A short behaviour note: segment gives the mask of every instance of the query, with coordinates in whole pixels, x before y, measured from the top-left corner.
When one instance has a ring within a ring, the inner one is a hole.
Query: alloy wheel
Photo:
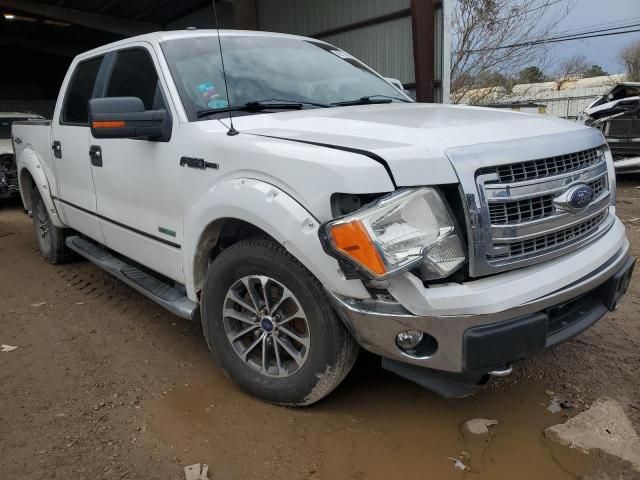
[[[304,364],[308,356],[310,344],[310,332],[306,315],[299,301],[287,287],[270,277],[261,275],[250,275],[237,280],[228,291],[223,304],[223,323],[227,338],[235,352],[246,365],[263,375],[270,377],[287,377],[297,372]]]

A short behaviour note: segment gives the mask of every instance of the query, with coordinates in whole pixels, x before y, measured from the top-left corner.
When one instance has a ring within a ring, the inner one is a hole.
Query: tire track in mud
[[[98,302],[101,306],[110,310],[110,314],[135,318],[142,315],[147,314],[159,308],[153,302],[131,288],[87,261],[79,260],[79,261],[58,266],[57,271],[58,276],[66,283],[65,289],[88,301]]]

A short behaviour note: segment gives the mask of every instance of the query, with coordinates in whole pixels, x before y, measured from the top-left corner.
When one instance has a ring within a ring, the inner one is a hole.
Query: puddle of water
[[[586,474],[590,466],[586,456],[551,452],[543,437],[543,428],[564,421],[560,415],[550,413],[545,407],[548,400],[541,385],[517,386],[503,392],[482,392],[473,397],[459,400],[447,400],[384,372],[370,368],[353,374],[342,388],[317,406],[306,409],[291,409],[269,405],[242,394],[225,377],[217,376],[209,384],[176,388],[161,399],[144,403],[149,438],[157,441],[183,464],[209,463],[212,478],[238,479],[251,478],[377,479],[401,478],[477,479],[516,478],[522,480],[546,478],[571,479]],[[499,424],[491,428],[492,438],[488,444],[481,441],[465,442],[459,425],[472,418],[498,419]],[[454,463],[458,458],[472,470],[466,472],[456,467]]]

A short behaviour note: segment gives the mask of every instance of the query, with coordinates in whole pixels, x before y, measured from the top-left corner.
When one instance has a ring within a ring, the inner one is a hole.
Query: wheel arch
[[[193,281],[196,292],[201,290],[210,264],[224,249],[236,243],[249,238],[256,237],[272,238],[268,233],[248,222],[237,218],[226,217],[215,220],[207,225],[200,236],[193,261]]]
[[[15,158],[19,170],[18,179],[22,201],[26,210],[31,211],[32,209],[31,199],[34,190],[38,189],[48,211],[51,221],[56,227],[65,228],[59,216],[51,195],[50,184],[36,152],[27,146],[20,154],[19,158]]]
[[[281,245],[302,264],[330,291],[354,298],[370,298],[367,290],[360,280],[347,280],[342,273],[336,260],[325,253],[318,237],[319,221],[286,192],[263,181],[251,179],[235,179],[224,182],[207,191],[188,212],[185,218],[185,240],[183,245],[184,269],[187,292],[190,298],[197,300],[216,250],[252,236],[262,236],[272,239]]]
[[[22,168],[19,173],[18,179],[19,183],[22,200],[24,206],[26,210],[31,211],[32,209],[31,198],[34,190],[37,188],[35,182],[31,173],[27,168]]]

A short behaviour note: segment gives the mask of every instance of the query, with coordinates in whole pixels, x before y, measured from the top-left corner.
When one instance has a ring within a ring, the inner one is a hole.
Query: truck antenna
[[[230,128],[227,133],[227,135],[232,136],[238,135],[239,131],[234,128],[233,119],[230,103],[229,91],[225,67],[223,55],[223,51],[221,42],[219,25],[215,0],[212,0],[216,29],[217,33],[220,52],[222,68],[223,75],[227,100],[227,106],[230,123]]]

